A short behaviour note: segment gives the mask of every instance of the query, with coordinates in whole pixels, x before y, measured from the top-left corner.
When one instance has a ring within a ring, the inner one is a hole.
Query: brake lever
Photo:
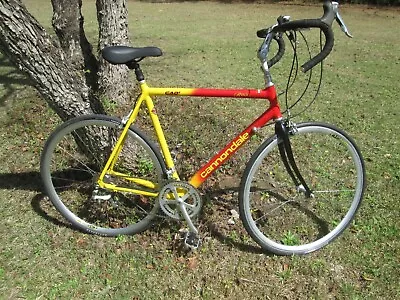
[[[353,38],[353,35],[351,35],[344,22],[342,18],[339,13],[338,11],[336,14],[336,18],[335,18],[337,22],[340,26],[342,31],[346,34],[347,37],[352,38]]]
[[[354,37],[350,34],[350,33],[345,24],[342,18],[339,13],[339,3],[337,2],[332,2],[333,8],[335,14],[335,18],[337,22],[341,28],[341,30],[345,33],[347,37],[352,38]]]

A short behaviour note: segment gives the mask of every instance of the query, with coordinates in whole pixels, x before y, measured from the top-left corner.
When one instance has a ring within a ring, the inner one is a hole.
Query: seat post
[[[137,77],[138,82],[140,82],[145,80],[144,75],[142,71],[138,62],[136,61],[132,61],[126,64],[128,67],[128,68],[135,71],[136,79]]]

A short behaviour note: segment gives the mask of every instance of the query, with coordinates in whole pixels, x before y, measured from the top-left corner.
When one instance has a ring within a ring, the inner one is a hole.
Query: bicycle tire
[[[60,214],[74,226],[84,232],[106,236],[113,236],[138,233],[146,229],[151,225],[159,210],[159,204],[157,199],[133,194],[109,191],[97,188],[97,178],[106,162],[117,139],[122,129],[121,120],[112,117],[101,115],[86,115],[74,118],[60,125],[49,137],[42,152],[40,169],[45,192]],[[115,171],[122,170],[126,174],[134,174],[159,184],[162,179],[165,165],[160,153],[154,144],[150,142],[147,136],[132,125],[128,131],[123,148],[117,162],[114,167]],[[127,185],[131,189],[134,184],[115,176],[110,176],[106,178],[110,183]]]
[[[286,170],[279,153],[277,135],[272,136],[268,139],[257,149],[248,162],[241,181],[239,195],[239,204],[240,214],[244,227],[253,239],[265,250],[280,255],[306,254],[319,249],[328,244],[342,233],[352,221],[361,203],[366,184],[364,162],[360,152],[354,141],[343,131],[334,126],[322,123],[309,122],[297,125],[297,133],[290,136],[291,143],[297,166],[309,187],[313,192],[314,198],[306,198],[305,193],[298,190]]]

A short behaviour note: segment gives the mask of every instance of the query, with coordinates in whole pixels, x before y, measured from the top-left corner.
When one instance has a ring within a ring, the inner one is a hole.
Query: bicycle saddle
[[[102,55],[105,60],[113,64],[126,64],[136,59],[141,59],[147,57],[157,57],[162,55],[162,51],[157,47],[140,47],[118,46],[107,46],[102,51]]]

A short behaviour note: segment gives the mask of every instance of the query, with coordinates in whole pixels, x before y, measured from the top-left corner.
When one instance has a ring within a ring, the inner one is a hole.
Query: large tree
[[[28,74],[43,97],[63,120],[79,115],[93,113],[103,113],[103,108],[99,99],[108,99],[121,103],[127,102],[129,98],[129,89],[128,70],[126,66],[113,66],[103,60],[93,49],[100,49],[107,45],[114,44],[129,44],[126,0],[96,0],[97,16],[99,31],[98,44],[95,48],[89,43],[84,30],[84,20],[81,9],[83,0],[51,0],[53,11],[52,24],[57,38],[53,38],[28,11],[20,0],[0,0],[0,49],[20,69]]]

